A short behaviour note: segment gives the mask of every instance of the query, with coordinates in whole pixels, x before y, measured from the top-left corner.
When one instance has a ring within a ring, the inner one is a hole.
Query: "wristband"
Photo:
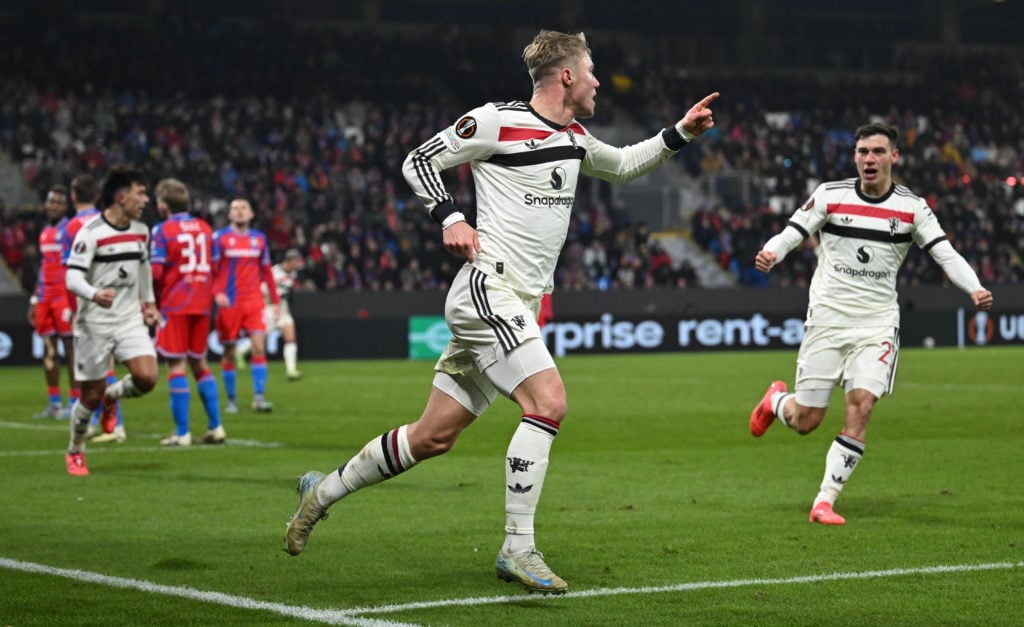
[[[429,213],[432,218],[440,225],[446,225],[446,222],[449,216],[458,211],[452,199],[449,197],[437,204]]]

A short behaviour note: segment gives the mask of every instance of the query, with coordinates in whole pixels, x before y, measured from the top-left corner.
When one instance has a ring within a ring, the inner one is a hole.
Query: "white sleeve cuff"
[[[458,222],[466,221],[464,214],[460,212],[456,211],[446,217],[442,223],[442,229],[446,229],[452,225]]]
[[[787,225],[783,230],[767,241],[762,249],[777,254],[777,263],[781,261],[787,254],[805,240],[804,236],[797,228]]]
[[[675,128],[677,132],[682,138],[684,141],[689,142],[696,138],[697,136],[685,130],[682,124],[681,120],[675,124]]]

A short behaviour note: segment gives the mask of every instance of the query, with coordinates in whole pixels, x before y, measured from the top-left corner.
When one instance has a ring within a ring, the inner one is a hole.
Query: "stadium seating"
[[[489,100],[508,100],[528,96],[527,76],[513,50],[511,31],[497,27],[468,31],[456,26],[338,31],[303,28],[290,22],[212,20],[208,29],[186,28],[188,20],[204,17],[186,13],[159,19],[95,22],[83,30],[72,16],[10,33],[0,65],[4,103],[0,118],[0,150],[9,155],[36,197],[81,171],[101,177],[109,166],[132,162],[153,180],[174,175],[192,186],[196,210],[217,226],[225,223],[225,200],[236,194],[250,197],[275,254],[295,245],[306,253],[306,285],[319,289],[408,290],[445,288],[459,264],[439,247],[439,231],[406,187],[399,168],[407,152],[470,107]],[[849,131],[876,115],[904,128],[904,157],[896,171],[901,180],[929,199],[956,245],[987,283],[1020,283],[1024,269],[1024,159],[1020,148],[1022,81],[997,80],[1004,68],[999,54],[908,48],[883,81],[862,73],[748,77],[736,72],[701,78],[680,78],[666,58],[670,37],[629,58],[595,37],[595,59],[608,58],[607,106],[632,113],[644,127],[658,128],[678,105],[715,88],[724,94],[716,107],[717,128],[684,154],[679,165],[718,191],[689,215],[689,235],[741,284],[767,285],[770,279],[752,269],[753,255],[817,181],[854,174]],[[652,286],[698,286],[700,282],[690,265],[668,258],[644,224],[633,224],[626,206],[580,194],[555,280],[561,289],[607,289]],[[32,288],[35,257],[16,243],[36,240],[43,214],[33,205],[0,210],[3,255],[25,289]],[[793,253],[770,281],[784,285],[805,285],[815,264],[810,249]],[[905,284],[942,283],[938,267],[914,254],[899,277]],[[448,173],[449,190],[472,214],[472,182],[466,167]],[[729,194],[723,183],[738,175],[749,188],[744,195]],[[105,72],[113,58],[132,60]],[[30,53],[45,41],[47,55]]]

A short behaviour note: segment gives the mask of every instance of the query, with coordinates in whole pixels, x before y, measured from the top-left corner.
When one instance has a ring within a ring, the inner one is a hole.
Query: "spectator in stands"
[[[47,55],[33,54],[41,38],[34,21],[5,33],[5,55],[0,56],[5,107],[0,117],[0,148],[21,168],[26,183],[42,198],[51,183],[65,184],[77,172],[101,174],[112,164],[134,162],[154,181],[171,175],[194,184],[194,211],[212,219],[210,207],[226,198],[249,195],[276,252],[300,246],[291,227],[302,225],[312,241],[312,228],[330,222],[382,227],[386,239],[437,238],[436,226],[400,206],[413,201],[398,173],[402,156],[468,104],[493,93],[514,93],[514,83],[503,76],[465,81],[454,91],[449,80],[435,80],[436,67],[418,60],[424,38],[447,40],[430,34],[385,35],[368,29],[344,39],[275,22],[272,37],[281,45],[272,53],[251,44],[266,39],[268,26],[213,19],[217,28],[189,29],[180,2],[147,18],[173,25],[173,37],[147,37],[137,23],[81,24],[86,18],[73,13],[37,21],[62,33],[47,39]],[[717,219],[710,235],[693,225],[693,239],[706,249],[721,229],[730,231],[722,265],[747,283],[801,284],[809,280],[814,255],[792,255],[767,278],[754,272],[734,231],[733,215],[747,220],[762,239],[779,230],[779,221],[818,180],[838,178],[850,167],[848,120],[862,118],[844,95],[856,89],[859,107],[907,128],[901,180],[912,185],[958,234],[956,245],[979,271],[982,256],[989,253],[998,281],[1020,281],[1024,211],[1013,211],[1014,203],[1024,203],[1024,156],[1016,129],[1024,127],[1020,74],[1005,52],[902,47],[891,57],[891,70],[908,74],[906,82],[863,84],[857,76],[795,75],[729,78],[730,104],[720,113],[720,134],[702,150],[683,154],[680,160],[694,175],[751,176],[752,199],[737,200],[726,193],[705,203]],[[678,59],[688,57],[673,39],[655,38],[650,48],[633,51],[615,70],[629,85],[605,94],[643,121],[662,118],[669,105],[685,98],[694,81],[678,79]],[[82,68],[101,66],[107,52],[89,44],[98,32],[149,67],[170,54],[187,56],[188,64],[162,67],[160,75],[133,73],[131,92],[113,77],[94,77]],[[618,269],[617,234],[628,226],[628,213],[615,206],[591,207],[581,202],[576,213],[585,246],[596,238],[604,241],[612,272]],[[912,252],[899,277],[903,283],[937,283],[945,280],[929,263],[915,263]],[[474,46],[481,54],[455,64],[457,74],[472,73],[472,65],[495,67],[506,63],[496,46]],[[17,217],[19,206],[13,215],[0,215],[4,236],[34,241],[39,231]],[[362,98],[343,100],[321,90],[323,74],[332,76]],[[472,183],[466,171],[457,171],[451,182],[453,195],[463,203],[472,199]],[[420,258],[419,267],[443,285],[453,274],[431,259]],[[373,50],[376,62],[403,61],[388,73],[365,72],[365,50]],[[323,53],[297,60],[287,50],[305,50],[316,41]],[[458,46],[475,36],[493,41],[495,31],[459,32]],[[9,243],[2,251],[18,263],[22,246]],[[443,58],[458,58],[455,42],[437,53]],[[792,99],[792,93],[814,94],[814,98]],[[400,269],[408,264],[413,255],[399,258]],[[368,282],[383,289],[389,281]],[[601,226],[607,214],[612,229]]]

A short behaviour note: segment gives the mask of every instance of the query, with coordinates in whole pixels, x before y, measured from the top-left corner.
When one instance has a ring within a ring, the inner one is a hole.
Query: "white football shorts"
[[[131,324],[118,328],[99,331],[93,329],[83,330],[76,326],[74,333],[75,364],[74,368],[76,381],[92,381],[105,379],[110,367],[110,355],[114,356],[116,362],[121,363],[133,358],[147,355],[157,358],[154,344],[147,327],[141,321],[136,324]]]
[[[275,319],[273,312],[273,307],[269,304],[265,306],[264,319],[267,335],[283,327],[294,326],[294,320],[290,312],[290,308],[287,300],[282,299],[280,303],[280,316]]]
[[[797,403],[807,407],[827,407],[834,387],[840,384],[847,393],[855,389],[865,389],[880,399],[885,393],[892,394],[897,369],[899,346],[899,329],[891,326],[880,326],[856,328],[814,326],[807,328],[798,353],[795,391]]]
[[[513,290],[499,277],[490,276],[466,263],[455,278],[446,300],[446,320],[453,336],[437,363],[434,385],[460,403],[475,415],[481,414],[500,393],[508,397],[529,376],[556,365],[543,341],[537,319],[541,300],[525,297]]]

